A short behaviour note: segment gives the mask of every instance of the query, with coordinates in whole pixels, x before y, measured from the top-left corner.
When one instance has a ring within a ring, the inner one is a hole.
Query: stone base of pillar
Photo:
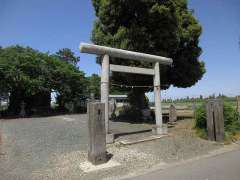
[[[107,144],[111,144],[114,143],[114,134],[112,133],[110,133],[106,135],[106,142]]]
[[[168,134],[168,129],[167,125],[159,126],[156,125],[152,127],[152,133],[155,135],[164,135]]]

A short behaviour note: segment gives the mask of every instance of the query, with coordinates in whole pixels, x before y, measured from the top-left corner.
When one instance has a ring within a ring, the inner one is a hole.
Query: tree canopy
[[[42,53],[29,47],[13,46],[0,49],[0,89],[10,93],[15,98],[10,98],[10,110],[14,111],[14,114],[18,113],[21,100],[22,101],[28,101],[25,103],[32,103],[32,97],[36,96],[40,96],[44,94],[48,97],[48,105],[50,102],[50,94],[54,91],[58,93],[63,97],[65,102],[69,101],[75,98],[80,98],[84,96],[86,92],[86,80],[83,72],[79,71],[76,67],[69,63],[64,61],[60,61],[59,58],[54,55],[50,55],[46,53]],[[31,108],[32,104],[28,107]],[[45,98],[45,102],[47,101]]]
[[[95,97],[95,98],[99,99],[100,98],[100,94],[101,78],[96,74],[92,74],[91,76],[87,77],[88,83],[87,87],[89,96],[91,92],[92,93],[93,93]]]
[[[146,53],[151,54],[169,57],[173,58],[173,63],[172,67],[161,66],[161,80],[162,88],[166,89],[171,85],[178,87],[190,87],[200,80],[205,72],[204,63],[198,59],[202,51],[198,44],[202,29],[198,21],[194,16],[192,11],[188,9],[187,0],[156,0],[152,1],[140,0],[92,0],[95,10],[97,18],[92,33],[92,41],[96,44]],[[148,76],[143,76],[128,74],[113,73],[113,81],[128,85],[152,85],[152,77]],[[122,61],[121,59],[111,58],[111,63],[116,64],[145,67],[152,67],[151,63],[131,61]],[[144,89],[145,92],[151,89]]]
[[[57,57],[61,60],[73,65],[76,66],[79,61],[80,61],[80,57],[76,56],[75,56],[74,52],[70,51],[72,50],[68,48],[62,48],[64,49],[60,49],[57,53],[56,51],[56,57]]]

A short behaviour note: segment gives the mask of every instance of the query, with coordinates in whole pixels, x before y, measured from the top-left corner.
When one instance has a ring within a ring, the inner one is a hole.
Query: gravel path
[[[194,130],[192,130],[192,120],[179,121],[175,128],[170,128],[171,136],[157,140],[129,146],[119,146],[118,143],[112,145],[108,145],[107,149],[109,153],[113,154],[113,159],[121,164],[120,166],[105,170],[89,173],[85,173],[80,169],[79,164],[87,160],[87,115],[66,115],[64,116],[57,116],[45,118],[31,118],[23,119],[3,120],[2,126],[3,136],[3,143],[0,147],[5,154],[0,156],[0,180],[11,179],[27,180],[30,179],[84,179],[117,179],[122,176],[135,173],[154,166],[160,163],[170,163],[190,158],[201,155],[222,147],[221,145],[203,140],[196,137]],[[150,124],[133,124],[121,122],[110,122],[111,130],[119,135],[116,141],[132,138],[136,138],[149,135]],[[141,131],[145,133],[132,134],[133,131]]]

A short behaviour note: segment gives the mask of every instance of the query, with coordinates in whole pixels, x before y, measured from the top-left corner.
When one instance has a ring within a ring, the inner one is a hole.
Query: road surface
[[[237,151],[234,151],[215,156],[213,157],[201,159],[197,161],[191,162],[162,170],[157,171],[147,174],[133,178],[130,179],[133,180],[240,180],[240,150],[235,150]]]

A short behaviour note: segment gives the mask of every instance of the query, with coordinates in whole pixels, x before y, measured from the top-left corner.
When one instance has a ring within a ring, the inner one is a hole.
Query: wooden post
[[[217,141],[221,142],[224,141],[224,123],[223,106],[223,102],[219,99],[214,99],[212,100],[208,100],[207,104],[206,105],[207,124],[208,139],[213,141]]]
[[[163,134],[162,119],[162,111],[161,106],[160,83],[160,73],[159,62],[156,62],[154,66],[154,91],[155,107],[155,112],[156,128],[156,133],[159,134]]]
[[[2,120],[0,118],[0,156],[3,155],[2,144]]]
[[[109,131],[109,105],[108,101],[109,93],[109,57],[108,55],[104,55],[102,62],[102,66],[101,83],[101,102],[105,104],[105,124],[106,132],[108,135]]]
[[[174,104],[171,104],[169,108],[169,122],[172,123],[176,122],[177,120],[177,113],[176,108]]]
[[[214,112],[214,108],[212,107],[214,107],[213,103],[215,103],[211,100],[209,100],[206,105],[206,109],[207,123],[207,129],[208,139],[212,141],[215,141],[216,137],[215,139],[215,130],[214,115],[213,116]]]
[[[236,97],[237,105],[237,110],[240,114],[240,96],[238,96]]]
[[[1,155],[1,151],[2,137],[2,120],[0,118],[0,153]]]
[[[216,141],[221,142],[225,141],[224,140],[224,119],[223,108],[223,104],[222,100],[218,99],[215,99],[214,104],[214,109],[215,123],[215,127]]]
[[[100,164],[107,162],[106,145],[106,140],[105,121],[105,104],[103,103],[95,102],[92,102],[88,103],[88,121],[89,137],[88,156],[88,160],[93,164],[95,165]]]

